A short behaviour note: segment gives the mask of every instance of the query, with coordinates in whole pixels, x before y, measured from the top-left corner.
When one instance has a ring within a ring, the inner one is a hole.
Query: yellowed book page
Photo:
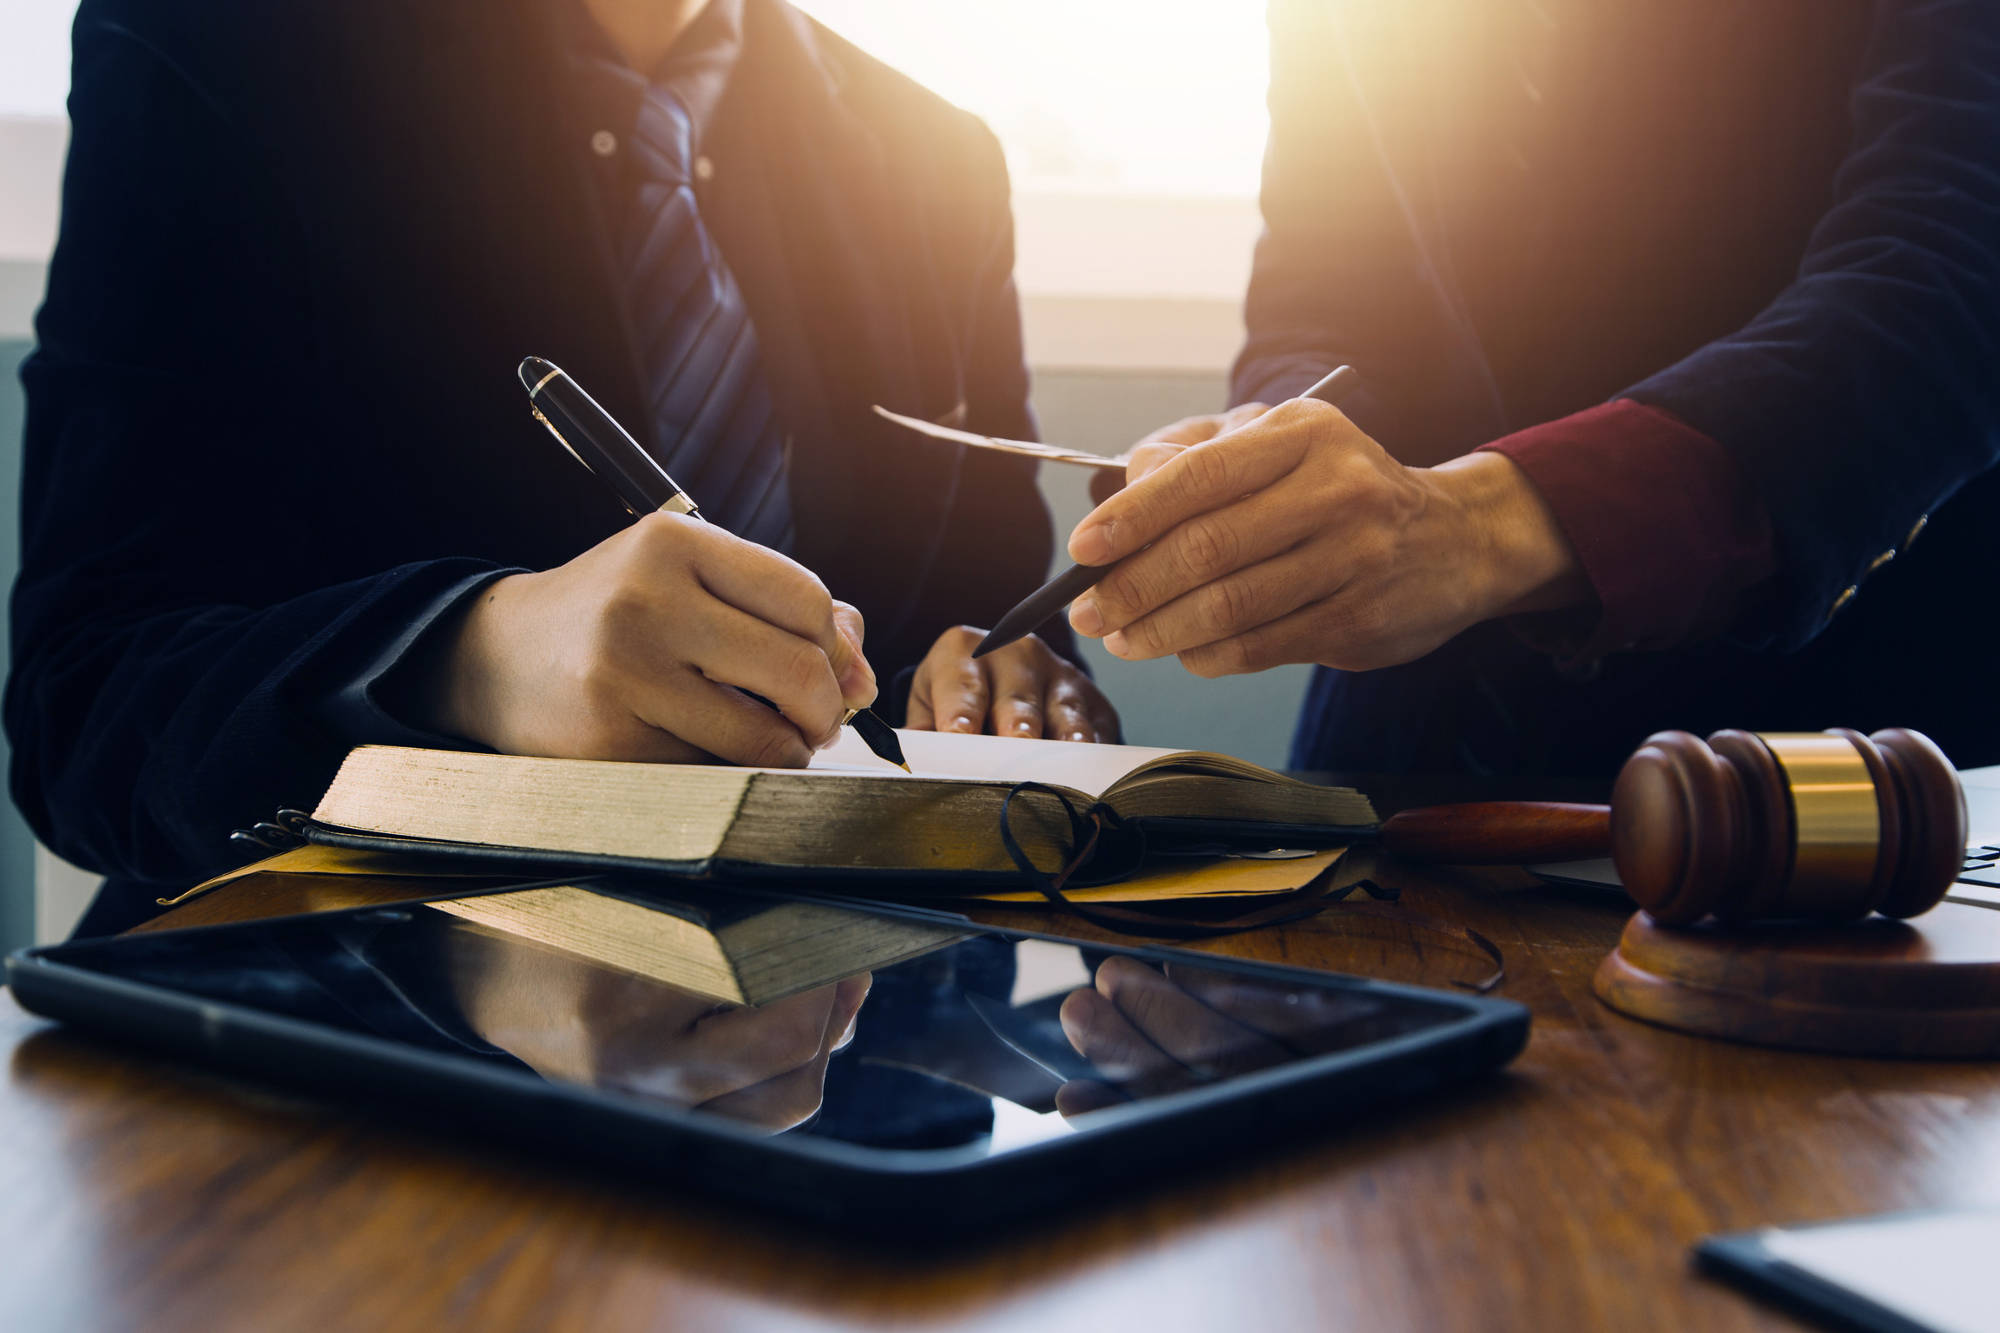
[[[757,770],[721,766],[659,765],[365,746],[351,752],[313,815],[321,823],[375,833],[535,850],[592,853],[668,861],[699,861],[713,855],[726,835]]]
[[[875,777],[973,781],[1011,785],[1031,781],[1069,788],[1096,799],[1124,779],[1146,767],[1185,758],[1186,752],[1158,748],[934,732],[900,729],[897,733],[912,772],[907,775],[872,754],[852,728],[844,728],[840,739],[812,759],[811,771]]]
[[[1076,903],[1150,902],[1271,895],[1293,891],[1308,885],[1342,859],[1348,849],[1330,849],[1291,859],[1233,858],[1156,865],[1118,883],[1065,889],[1064,895]],[[981,893],[976,900],[1011,903],[1046,903],[1042,894],[1029,890]]]
[[[161,906],[172,906],[257,873],[297,874],[493,878],[492,867],[454,865],[429,856],[421,857],[309,844],[262,859],[213,877],[176,896],[156,900]]]

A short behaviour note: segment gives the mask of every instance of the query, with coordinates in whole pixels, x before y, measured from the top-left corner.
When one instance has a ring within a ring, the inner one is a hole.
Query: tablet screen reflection
[[[171,988],[531,1073],[544,1079],[754,1127],[887,1148],[934,1149],[978,1144],[995,1153],[1070,1132],[1080,1120],[1459,1020],[1459,1010],[1340,979],[1273,978],[1239,970],[1227,960],[1149,961],[1116,949],[939,930],[936,944],[900,961],[801,986],[757,1005],[739,1005],[587,956],[413,907],[210,931],[124,938],[114,950],[78,949],[68,961]]]

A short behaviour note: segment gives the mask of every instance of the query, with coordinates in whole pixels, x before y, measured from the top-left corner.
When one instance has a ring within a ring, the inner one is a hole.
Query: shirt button
[[[1830,622],[1855,596],[1858,591],[1858,586],[1850,585],[1839,594],[1830,607],[1825,619]]]
[[[1917,521],[1908,534],[1902,545],[1906,550],[1914,542],[1928,524],[1928,514],[1923,514]]]
[[[712,159],[706,155],[697,155],[693,162],[693,173],[696,179],[703,182],[711,180],[716,172]]]
[[[1873,559],[1868,568],[1868,573],[1872,574],[1895,559],[1896,551],[1892,549],[1881,553]]]
[[[616,152],[618,144],[616,136],[610,130],[600,130],[591,135],[590,146],[595,154],[601,157],[610,157]]]

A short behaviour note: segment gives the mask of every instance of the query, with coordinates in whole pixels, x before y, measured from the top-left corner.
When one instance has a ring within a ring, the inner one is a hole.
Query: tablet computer
[[[939,1237],[1118,1198],[1117,1187],[1162,1179],[1288,1138],[1335,1136],[1393,1105],[1498,1068],[1523,1048],[1529,1015],[1514,1002],[1171,950],[1089,945],[977,925],[949,913],[771,898],[788,930],[697,930],[669,949],[633,952],[631,930],[592,942],[552,941],[488,908],[478,921],[419,904],[74,942],[15,953],[7,978],[26,1009],[159,1052],[385,1112],[455,1138],[477,1132],[556,1158],[700,1188],[845,1229]],[[590,890],[660,907],[658,885],[624,897],[615,881]],[[716,921],[693,888],[675,920]]]

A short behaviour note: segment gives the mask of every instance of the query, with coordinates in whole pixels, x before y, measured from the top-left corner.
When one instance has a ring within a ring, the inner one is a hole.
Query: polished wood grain
[[[1949,901],[1912,920],[1873,919],[1837,924],[1804,922],[1666,927],[1641,912],[1626,925],[1617,948],[1599,967],[1593,986],[1599,997],[1621,1013],[1683,1031],[1736,1038],[1792,1049],[1862,1055],[2000,1059],[2000,911]]]
[[[1612,1013],[1591,996],[1591,977],[1629,914],[1616,900],[1535,885],[1517,872],[1384,871],[1403,900],[1338,908],[1312,921],[1208,945],[1218,951],[1438,984],[1491,969],[1459,928],[1477,928],[1506,953],[1504,993],[1533,1008],[1534,1036],[1510,1073],[1419,1107],[1329,1122],[1322,1142],[1085,1207],[1046,1226],[947,1254],[873,1252],[665,1191],[572,1175],[437,1131],[422,1133],[136,1056],[0,1007],[8,1074],[0,1098],[0,1304],[12,1328],[197,1329],[369,1328],[696,1329],[1290,1330],[1295,1329],[1744,1329],[1794,1326],[1785,1318],[1690,1273],[1687,1247],[1705,1233],[1897,1208],[2000,1202],[2000,1065],[1828,1058],[1727,1044],[1647,1026]]]

